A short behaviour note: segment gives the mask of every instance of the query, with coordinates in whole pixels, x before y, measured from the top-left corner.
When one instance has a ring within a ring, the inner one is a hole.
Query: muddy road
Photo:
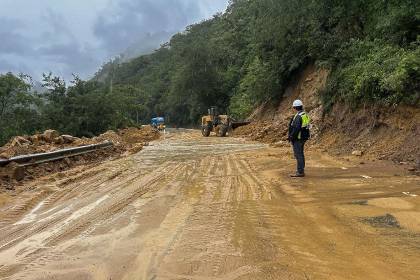
[[[167,134],[165,139],[153,143],[138,154],[89,168],[69,171],[63,174],[40,179],[24,192],[3,202],[0,213],[0,279],[195,279],[200,280],[227,279],[420,279],[420,180],[399,167],[380,162],[371,162],[362,165],[358,162],[332,158],[316,152],[308,152],[308,176],[304,179],[291,179],[287,176],[295,167],[288,148],[275,148],[234,138],[202,138],[196,130]]]

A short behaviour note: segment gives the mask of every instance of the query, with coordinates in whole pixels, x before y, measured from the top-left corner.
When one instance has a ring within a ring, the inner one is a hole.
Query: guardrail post
[[[2,168],[0,168],[0,177],[5,177],[19,181],[23,180],[25,176],[25,169],[24,167],[14,163],[11,163],[6,166]]]

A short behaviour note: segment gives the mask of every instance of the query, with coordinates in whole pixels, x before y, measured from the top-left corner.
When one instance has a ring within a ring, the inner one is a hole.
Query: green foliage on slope
[[[407,48],[402,48],[379,41],[358,41],[350,41],[349,45],[344,47],[342,53],[343,60],[336,68],[330,80],[324,100],[329,105],[338,102],[343,101],[354,106],[364,103],[373,103],[388,106],[403,103],[411,105],[418,104],[420,93],[420,48],[415,44]]]
[[[200,115],[211,105],[216,105],[237,117],[245,117],[261,103],[271,99],[278,100],[291,78],[309,63],[315,63],[331,69],[331,76],[323,98],[326,106],[338,102],[344,102],[356,105],[379,102],[388,105],[403,103],[418,104],[419,96],[419,53],[420,9],[418,1],[385,1],[361,0],[351,1],[337,0],[309,1],[236,0],[231,2],[226,12],[207,21],[188,27],[185,32],[175,35],[170,42],[151,55],[141,57],[128,63],[117,63],[119,71],[124,73],[124,77],[114,79],[118,83],[129,83],[145,92],[144,103],[148,109],[146,116],[161,114],[169,115],[173,122],[183,125],[196,123]]]
[[[89,135],[138,122],[147,123],[154,116],[166,116],[173,125],[197,125],[200,117],[208,107],[214,105],[238,118],[244,118],[261,103],[280,99],[291,78],[309,64],[315,63],[331,70],[327,88],[322,97],[327,108],[336,102],[343,102],[356,106],[363,104],[378,103],[388,106],[403,103],[418,106],[420,87],[420,3],[416,0],[385,1],[377,0],[301,0],[231,0],[227,11],[210,19],[188,27],[184,32],[174,35],[170,41],[151,54],[139,57],[127,62],[122,62],[117,59],[104,65],[91,81],[76,80],[67,90],[53,77],[46,77],[46,84],[51,82],[48,94],[41,98],[42,103],[35,112],[40,115],[41,125],[77,135]],[[22,130],[29,132],[35,128]],[[20,130],[14,127],[11,131]]]

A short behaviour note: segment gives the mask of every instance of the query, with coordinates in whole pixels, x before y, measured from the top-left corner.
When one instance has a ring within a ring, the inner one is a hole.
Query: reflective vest
[[[303,111],[296,114],[293,120],[295,120],[298,115],[301,116],[302,122],[302,128],[298,135],[298,139],[301,139],[302,137],[302,130],[306,130],[309,131],[310,125],[310,118],[307,114],[307,113]],[[308,136],[309,138],[309,134],[308,132]],[[305,140],[307,140],[306,138]]]

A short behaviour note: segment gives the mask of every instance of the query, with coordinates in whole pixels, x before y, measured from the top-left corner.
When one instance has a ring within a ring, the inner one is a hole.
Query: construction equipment
[[[208,111],[208,115],[202,117],[202,121],[201,125],[202,135],[206,137],[210,136],[211,132],[215,132],[218,137],[224,137],[229,134],[236,128],[250,123],[250,121],[237,121],[233,120],[230,116],[226,115],[218,115],[217,107],[212,106]]]
[[[166,129],[165,120],[163,117],[156,117],[151,120],[151,126],[159,131],[164,131]]]

